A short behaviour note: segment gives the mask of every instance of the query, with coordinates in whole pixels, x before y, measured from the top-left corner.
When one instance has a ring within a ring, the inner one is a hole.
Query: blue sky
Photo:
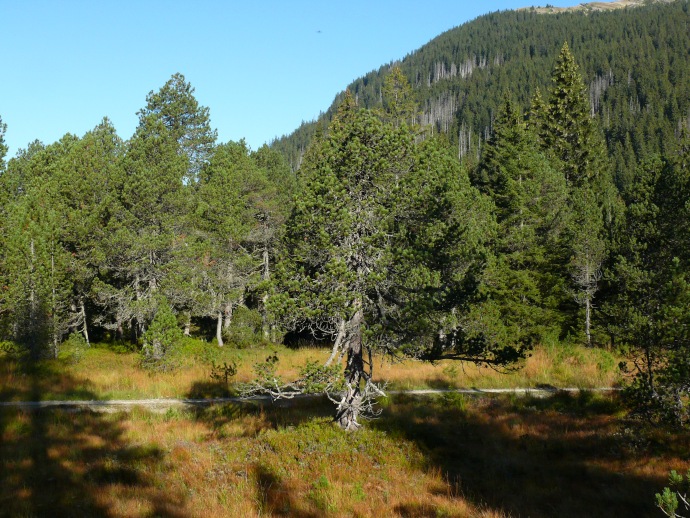
[[[136,112],[144,106],[147,92],[159,89],[175,72],[181,72],[195,89],[196,100],[210,109],[212,127],[217,128],[220,142],[244,138],[253,150],[276,137],[292,132],[304,120],[313,120],[354,79],[389,62],[400,59],[443,32],[488,12],[537,5],[571,6],[581,3],[576,0],[550,0],[540,3],[533,0],[478,0],[311,1],[125,0],[116,1],[38,0],[0,0],[0,36],[3,50],[0,65],[0,116],[7,125],[8,158],[37,138],[49,145],[67,132],[81,136],[108,116],[124,140],[133,135],[137,122]]]

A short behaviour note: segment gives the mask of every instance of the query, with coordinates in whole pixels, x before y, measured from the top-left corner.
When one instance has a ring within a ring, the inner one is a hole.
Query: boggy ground
[[[16,357],[0,352],[0,401],[20,400],[33,390],[33,380],[41,379],[41,390],[36,396],[43,400],[88,399],[143,399],[148,398],[219,397],[235,394],[233,383],[249,381],[254,375],[252,366],[276,352],[279,358],[278,373],[287,380],[297,377],[299,368],[309,360],[321,363],[328,357],[329,350],[307,347],[291,349],[282,346],[260,347],[248,349],[221,348],[199,340],[190,340],[186,347],[178,352],[178,368],[170,372],[153,372],[140,368],[140,356],[135,352],[117,352],[104,345],[98,345],[81,352],[78,361],[67,355],[57,361],[49,360],[30,364],[18,361]],[[589,388],[614,386],[621,380],[617,366],[619,358],[605,350],[556,344],[536,348],[518,368],[507,373],[447,360],[432,364],[415,361],[395,361],[383,356],[374,358],[374,378],[392,389],[536,387],[542,385]],[[212,365],[232,364],[237,363],[237,373],[227,385],[211,378]]]
[[[585,394],[578,396],[558,395],[549,399],[497,397],[479,399],[453,394],[432,398],[397,397],[384,401],[383,414],[354,434],[345,434],[331,423],[332,405],[323,401],[305,401],[289,406],[223,405],[192,412],[171,410],[161,416],[141,409],[128,414],[69,413],[63,410],[24,411],[6,408],[0,411],[0,516],[241,516],[459,516],[500,517],[659,516],[653,497],[664,485],[669,469],[687,470],[689,460],[690,436],[649,428],[628,420],[615,398]],[[25,374],[24,389],[14,389],[16,399],[35,399],[59,378],[66,390],[85,390],[80,381],[45,368],[38,374]]]

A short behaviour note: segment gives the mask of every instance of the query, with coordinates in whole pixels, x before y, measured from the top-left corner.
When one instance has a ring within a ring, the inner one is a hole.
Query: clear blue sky
[[[10,146],[9,158],[36,138],[49,145],[67,132],[81,136],[97,125],[104,116],[109,117],[124,140],[133,135],[137,122],[136,112],[144,106],[147,92],[158,89],[175,73],[180,71],[195,88],[196,99],[210,110],[212,128],[217,128],[220,142],[244,138],[253,150],[280,135],[291,133],[304,120],[313,120],[353,80],[382,65],[402,58],[443,32],[488,12],[536,5],[533,0],[477,0],[319,1],[123,0],[0,0],[0,34],[2,50],[0,64],[0,116],[7,125],[6,143]],[[547,0],[554,6],[577,6],[578,0]]]

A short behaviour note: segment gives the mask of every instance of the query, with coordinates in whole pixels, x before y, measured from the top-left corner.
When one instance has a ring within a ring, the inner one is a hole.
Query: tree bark
[[[217,323],[216,336],[219,348],[224,346],[222,335],[223,327],[223,313],[222,311],[218,311],[217,319]]]
[[[362,341],[362,326],[364,317],[360,302],[359,308],[348,324],[350,335],[347,346],[348,350],[347,364],[345,372],[346,386],[345,392],[336,412],[335,420],[344,431],[356,431],[361,425],[357,422],[362,406],[361,382],[365,376]]]
[[[232,320],[233,312],[233,308],[232,303],[228,303],[224,305],[223,316],[223,325],[222,323],[223,330],[228,331],[230,327]]]
[[[86,342],[88,348],[90,346],[90,342],[87,324],[87,320],[84,301],[80,296],[80,310],[82,322],[82,332]]]
[[[185,314],[186,320],[185,318],[184,332],[184,336],[189,337],[191,333],[191,311],[186,311]]]
[[[268,321],[268,317],[266,308],[268,300],[268,293],[265,293],[262,297],[262,327],[264,339],[268,341],[271,337],[271,329]],[[266,281],[270,278],[269,259],[269,251],[267,243],[263,250],[263,267],[262,280]]]
[[[336,357],[341,347],[346,335],[345,324],[345,320],[341,319],[340,321],[338,333],[336,337],[332,351],[330,356],[325,363],[324,366],[328,367],[333,361]]]

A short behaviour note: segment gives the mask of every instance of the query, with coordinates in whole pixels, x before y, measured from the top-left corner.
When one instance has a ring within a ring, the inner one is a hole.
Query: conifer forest
[[[352,82],[317,119],[254,151],[243,141],[219,142],[211,123],[212,108],[199,105],[191,79],[178,72],[143,101],[134,135],[124,139],[107,117],[83,136],[68,134],[52,144],[34,141],[10,157],[2,139],[8,128],[0,123],[0,356],[18,369],[56,369],[94,348],[111,349],[136,356],[136,368],[151,377],[176,375],[185,365],[185,356],[261,348],[251,375],[226,394],[284,400],[322,392],[336,435],[354,443],[377,429],[376,419],[406,419],[384,404],[391,392],[375,368],[382,357],[433,365],[483,367],[503,373],[517,371],[543,347],[611,356],[620,414],[678,437],[675,469],[688,470],[690,405],[690,18],[688,1],[678,0],[610,11],[581,11],[543,14],[531,8],[493,13],[446,32],[412,53]],[[330,478],[312,482],[306,508],[284,496],[268,498],[280,475],[256,472],[265,493],[258,515],[382,515],[378,511],[336,507]],[[476,508],[441,514],[435,504],[391,510],[395,516],[550,516],[547,510],[493,497],[481,486],[469,486],[479,496]],[[670,490],[645,496],[651,507],[636,513],[619,501],[620,516],[678,515],[684,503],[683,476],[672,475]],[[321,354],[287,373],[280,370],[281,352],[262,353],[276,347],[298,349],[306,345]],[[210,376],[228,386],[238,365],[213,362]],[[111,515],[94,500],[83,515]],[[11,379],[0,399],[11,400]],[[591,515],[579,503],[573,516]],[[161,506],[153,515],[176,515]],[[10,474],[0,478],[14,488]]]

